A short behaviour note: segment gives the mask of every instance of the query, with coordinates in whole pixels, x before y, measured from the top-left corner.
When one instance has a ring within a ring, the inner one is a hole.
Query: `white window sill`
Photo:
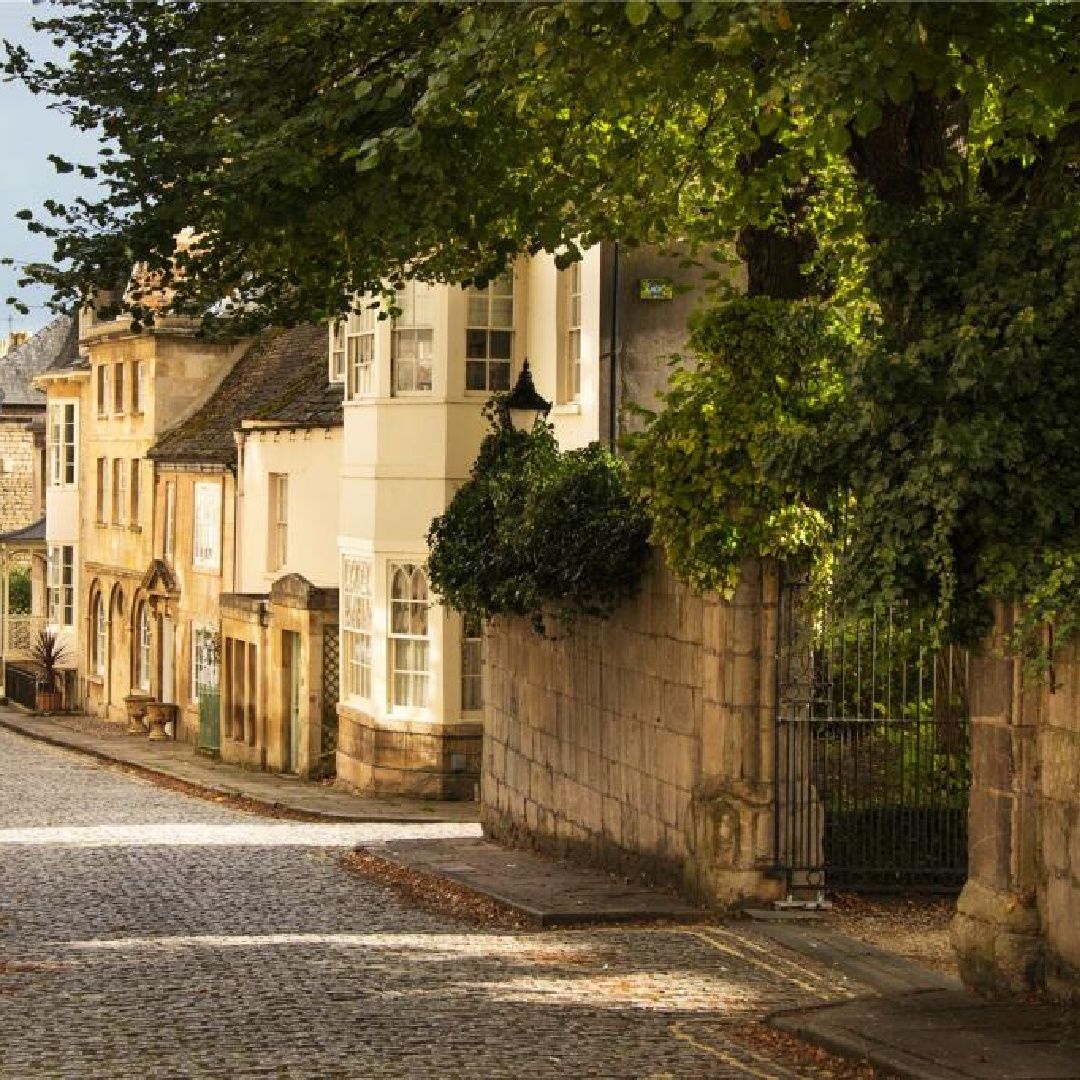
[[[563,416],[580,415],[582,411],[581,406],[579,402],[571,402],[555,405],[552,409],[552,414],[558,416]]]

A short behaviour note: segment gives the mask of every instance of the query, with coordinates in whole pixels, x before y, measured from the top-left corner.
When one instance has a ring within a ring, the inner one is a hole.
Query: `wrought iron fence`
[[[967,654],[956,648],[935,653],[917,616],[897,608],[858,613],[813,611],[804,581],[787,581],[781,591],[777,676],[776,775],[777,792],[776,853],[790,890],[818,889],[951,891],[960,887],[966,877],[969,774],[967,681]]]
[[[31,709],[37,708],[36,693],[38,681],[37,673],[9,663],[5,667],[5,685],[6,695],[9,700]]]

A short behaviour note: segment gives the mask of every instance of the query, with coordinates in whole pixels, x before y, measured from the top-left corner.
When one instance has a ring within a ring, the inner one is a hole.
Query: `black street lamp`
[[[536,389],[529,366],[529,361],[525,359],[515,386],[506,401],[506,405],[511,424],[517,431],[531,431],[540,415],[546,418],[552,408],[551,402],[542,397]]]

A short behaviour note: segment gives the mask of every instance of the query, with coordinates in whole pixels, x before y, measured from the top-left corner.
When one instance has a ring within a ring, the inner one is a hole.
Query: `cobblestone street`
[[[470,835],[476,827],[457,825],[321,825],[263,819],[154,787],[60,751],[0,731],[0,1075],[7,1077],[650,1077],[782,1077],[818,1075],[775,1063],[725,1035],[725,1028],[777,1008],[834,999],[837,982],[743,927],[623,928],[521,934],[480,929],[408,906],[396,894],[337,865],[341,853],[356,844],[409,836]]]

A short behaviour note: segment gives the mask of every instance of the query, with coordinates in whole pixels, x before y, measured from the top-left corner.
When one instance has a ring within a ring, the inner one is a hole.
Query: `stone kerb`
[[[749,564],[733,600],[696,595],[676,582],[656,559],[636,597],[608,620],[580,619],[551,625],[549,637],[537,635],[526,620],[495,619],[488,633],[485,667],[486,691],[481,813],[488,832],[505,840],[541,847],[680,884],[699,898],[723,904],[775,894],[776,884],[764,874],[771,860],[772,667],[776,573],[766,564]]]

